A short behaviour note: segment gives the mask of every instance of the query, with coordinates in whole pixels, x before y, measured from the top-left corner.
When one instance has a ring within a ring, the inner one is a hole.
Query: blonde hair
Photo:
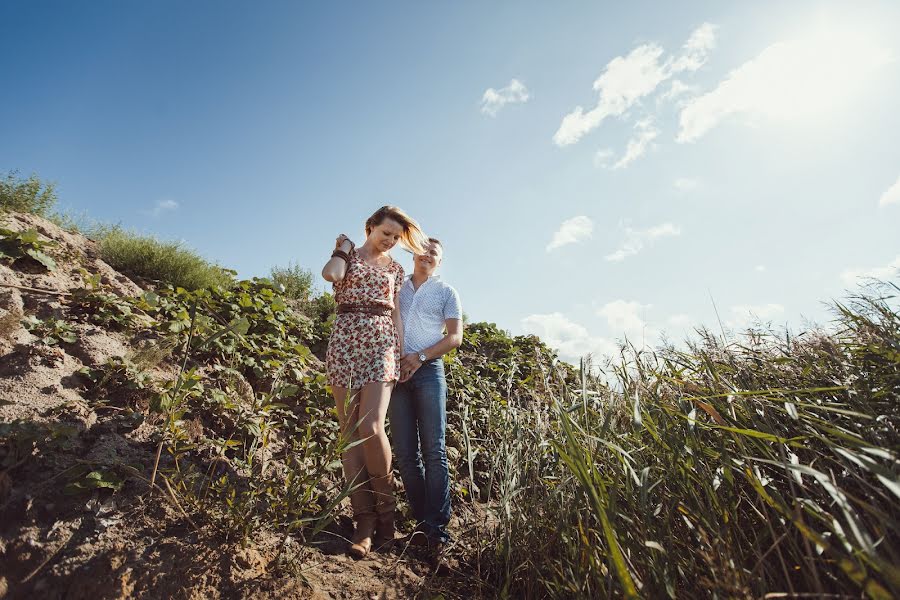
[[[400,237],[400,244],[408,250],[416,254],[421,254],[425,253],[429,240],[417,222],[396,206],[387,205],[380,208],[368,218],[365,224],[366,235],[368,236],[373,228],[381,224],[384,220],[389,218],[400,224],[403,228],[403,232]]]

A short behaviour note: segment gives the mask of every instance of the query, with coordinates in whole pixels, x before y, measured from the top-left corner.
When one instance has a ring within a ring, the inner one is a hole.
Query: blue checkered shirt
[[[416,289],[411,281],[412,276],[408,276],[402,286],[399,295],[401,317],[403,322],[405,353],[418,353],[434,345],[444,337],[445,320],[450,319],[462,319],[462,310],[459,295],[453,287],[440,280],[439,276],[432,276]]]

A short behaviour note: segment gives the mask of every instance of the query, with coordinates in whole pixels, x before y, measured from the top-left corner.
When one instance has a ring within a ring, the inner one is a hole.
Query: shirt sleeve
[[[446,295],[443,311],[444,320],[451,319],[462,319],[462,310],[460,298],[457,291],[450,286]]]

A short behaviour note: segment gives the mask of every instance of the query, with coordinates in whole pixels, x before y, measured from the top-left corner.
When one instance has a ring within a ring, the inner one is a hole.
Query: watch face
[[[422,362],[426,362],[427,360],[427,358],[425,354],[424,353],[420,353],[419,356],[420,361]]]

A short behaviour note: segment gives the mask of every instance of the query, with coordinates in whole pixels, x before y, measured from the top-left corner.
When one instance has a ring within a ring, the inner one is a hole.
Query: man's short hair
[[[429,243],[430,242],[437,245],[443,249],[443,245],[441,241],[436,238],[432,237],[428,238]]]

